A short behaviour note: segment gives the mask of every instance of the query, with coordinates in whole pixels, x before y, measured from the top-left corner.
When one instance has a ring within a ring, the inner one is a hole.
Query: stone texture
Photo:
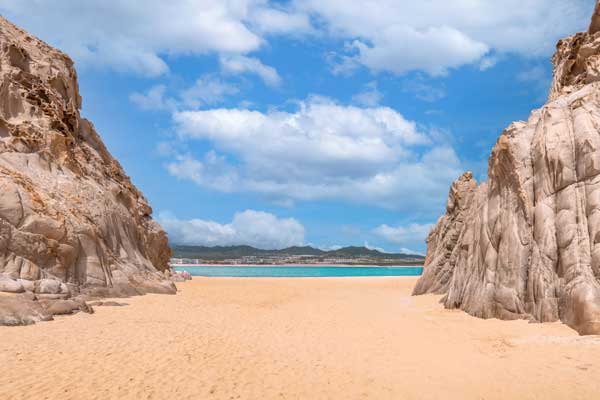
[[[452,185],[445,215],[440,218],[427,239],[428,248],[424,272],[414,290],[414,294],[433,293],[446,294],[442,301],[447,308],[460,308],[473,315],[484,318],[516,319],[520,318],[543,322],[561,320],[582,334],[600,334],[600,72],[600,15],[598,4],[589,31],[577,34],[559,42],[553,60],[555,73],[548,103],[532,113],[528,120],[513,123],[500,136],[489,159],[488,182],[477,186],[469,173],[465,174]]]
[[[174,282],[184,282],[188,280],[191,280],[192,278],[191,274],[187,271],[174,271],[170,269],[168,269],[163,272],[166,278],[169,279]]]
[[[21,283],[19,281],[8,278],[0,277],[0,292],[15,293],[21,293],[25,291],[25,289]]]
[[[70,300],[59,300],[51,302],[47,305],[46,309],[50,314],[55,315],[62,315],[71,314],[75,312],[84,311],[89,313],[91,309],[88,305],[84,303],[80,303],[74,300],[68,299]]]
[[[0,325],[12,326],[21,325],[27,325],[42,321],[49,321],[53,319],[52,314],[43,307],[41,303],[37,301],[18,296],[8,296],[0,295]]]
[[[131,182],[120,165],[109,153],[91,123],[80,116],[81,100],[78,90],[77,76],[70,58],[0,17],[0,274],[7,278],[0,288],[34,290],[39,301],[62,301],[69,297],[87,293],[115,296],[151,293],[176,293],[175,285],[161,273],[168,268],[170,253],[166,234],[151,217],[152,211],[147,201]],[[0,315],[0,324],[29,323],[47,319],[33,299],[21,308],[14,305],[18,298],[0,303],[10,305],[10,310]],[[30,316],[18,316],[18,312],[32,312]]]
[[[446,206],[446,214],[439,219],[427,239],[427,252],[425,264],[428,268],[424,268],[422,278],[418,281],[414,291],[419,294],[426,292],[440,294],[446,293],[455,267],[456,257],[453,253],[457,248],[455,244],[464,227],[467,216],[477,191],[477,182],[473,178],[471,172],[467,172],[456,181],[452,185]]]
[[[18,282],[21,284],[25,291],[32,292],[34,292],[35,288],[35,281],[28,280],[24,279],[17,279],[17,283]]]
[[[554,70],[554,75],[549,96],[550,101],[554,100],[563,95],[571,93],[580,89],[585,85],[600,80],[600,35],[597,34],[600,32],[600,3],[597,3],[595,9],[588,31],[584,33],[578,33],[565,39],[560,40],[557,45],[557,50],[553,58]]]

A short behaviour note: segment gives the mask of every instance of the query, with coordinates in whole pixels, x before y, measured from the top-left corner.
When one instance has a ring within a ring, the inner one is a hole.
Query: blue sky
[[[557,39],[585,29],[595,2],[591,0],[486,0],[362,1],[320,0],[276,1],[258,0],[214,1],[68,1],[0,0],[0,12],[12,21],[69,54],[76,62],[83,101],[83,115],[92,121],[109,149],[153,205],[154,213],[176,243],[212,245],[249,244],[268,249],[308,243],[325,248],[347,245],[366,245],[392,251],[407,249],[423,253],[428,230],[444,210],[449,184],[465,170],[472,170],[478,179],[485,179],[488,155],[499,134],[513,120],[526,119],[530,111],[544,103],[551,76],[551,56]]]

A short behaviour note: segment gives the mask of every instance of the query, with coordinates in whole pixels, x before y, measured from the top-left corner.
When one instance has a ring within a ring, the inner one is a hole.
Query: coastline
[[[444,309],[436,295],[410,296],[417,277],[302,278],[195,278],[178,286],[179,292],[174,296],[150,295],[114,300],[127,305],[120,307],[96,307],[94,315],[78,314],[31,326],[0,327],[0,398],[97,399],[111,398],[132,399],[160,398],[193,399],[324,399],[333,398],[502,400],[507,399],[592,399],[600,392],[599,372],[600,337],[579,337],[576,332],[561,323],[532,324],[525,320],[508,321],[476,319],[461,311]]]
[[[422,268],[424,265],[376,265],[368,264],[370,265],[356,264],[170,264],[170,267],[174,268],[183,267],[330,267],[363,268]]]

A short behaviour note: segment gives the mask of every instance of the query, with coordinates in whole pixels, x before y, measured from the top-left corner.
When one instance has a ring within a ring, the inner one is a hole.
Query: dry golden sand
[[[578,337],[574,331],[561,324],[529,324],[524,321],[479,320],[459,311],[444,310],[438,303],[439,296],[410,297],[415,278],[342,278],[266,279],[197,278],[179,286],[181,292],[175,296],[154,295],[125,299],[126,307],[97,307],[94,315],[80,314],[33,326],[10,328],[0,326],[0,399],[361,399],[600,399],[600,337]]]

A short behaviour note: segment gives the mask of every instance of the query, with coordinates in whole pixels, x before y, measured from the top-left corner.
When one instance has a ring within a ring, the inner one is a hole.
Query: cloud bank
[[[166,163],[167,170],[177,178],[190,180],[203,187],[230,193],[241,191],[259,193],[275,199],[308,200],[342,200],[416,212],[431,209],[432,203],[446,195],[448,185],[462,170],[461,163],[451,146],[436,141],[426,132],[394,110],[387,107],[358,107],[338,104],[329,99],[313,97],[299,103],[293,112],[272,110],[266,113],[235,108],[176,112],[173,117],[180,141],[208,141],[213,149],[202,155],[180,153]]]
[[[376,72],[383,71],[399,74],[415,70],[424,71],[432,75],[445,75],[450,69],[470,64],[481,64],[484,69],[493,66],[491,53],[515,53],[526,57],[547,56],[553,51],[556,41],[567,34],[586,29],[587,18],[593,7],[593,3],[585,0],[508,0],[498,1],[476,0],[468,1],[460,0],[438,1],[359,0],[350,2],[343,0],[297,0],[298,8],[322,21],[322,26],[331,36],[346,40],[347,50],[341,58],[343,69],[349,69],[353,63],[364,66]]]
[[[171,243],[185,245],[217,246],[248,245],[263,249],[279,249],[294,246],[304,245],[305,230],[302,224],[292,218],[281,218],[269,213],[252,210],[235,213],[232,221],[224,225],[214,221],[198,219],[182,220],[169,213],[159,213],[158,221],[167,232]]]
[[[425,71],[432,75],[446,74],[450,69],[469,64],[480,64],[483,69],[493,66],[494,53],[515,53],[529,57],[550,54],[557,40],[566,34],[584,29],[594,2],[583,0],[505,0],[501,1],[473,0],[426,1],[370,0],[295,0],[285,3],[263,0],[175,0],[166,2],[159,0],[112,2],[109,7],[104,0],[89,0],[75,3],[69,0],[4,0],[0,6],[0,12],[35,34],[45,38],[74,57],[78,63],[153,76],[158,76],[169,72],[168,57],[174,55],[198,55],[216,53],[225,57],[227,64],[236,63],[230,69],[256,73],[269,84],[277,84],[277,74],[255,58],[235,58],[260,50],[273,36],[282,35],[301,37],[308,35],[314,40],[333,38],[345,42],[345,48],[338,50],[347,67],[351,64],[361,65],[376,72],[383,71],[399,74],[413,70]]]
[[[275,8],[265,1],[259,0],[234,1],[226,0],[178,0],[168,1],[156,0],[107,2],[103,0],[89,0],[78,2],[67,0],[48,1],[42,0],[5,0],[0,6],[0,12],[35,34],[46,39],[69,54],[81,65],[110,68],[115,70],[155,77],[169,72],[167,58],[172,55],[243,54],[258,50],[265,42],[266,35],[296,33],[310,29],[308,17],[280,7]]]

